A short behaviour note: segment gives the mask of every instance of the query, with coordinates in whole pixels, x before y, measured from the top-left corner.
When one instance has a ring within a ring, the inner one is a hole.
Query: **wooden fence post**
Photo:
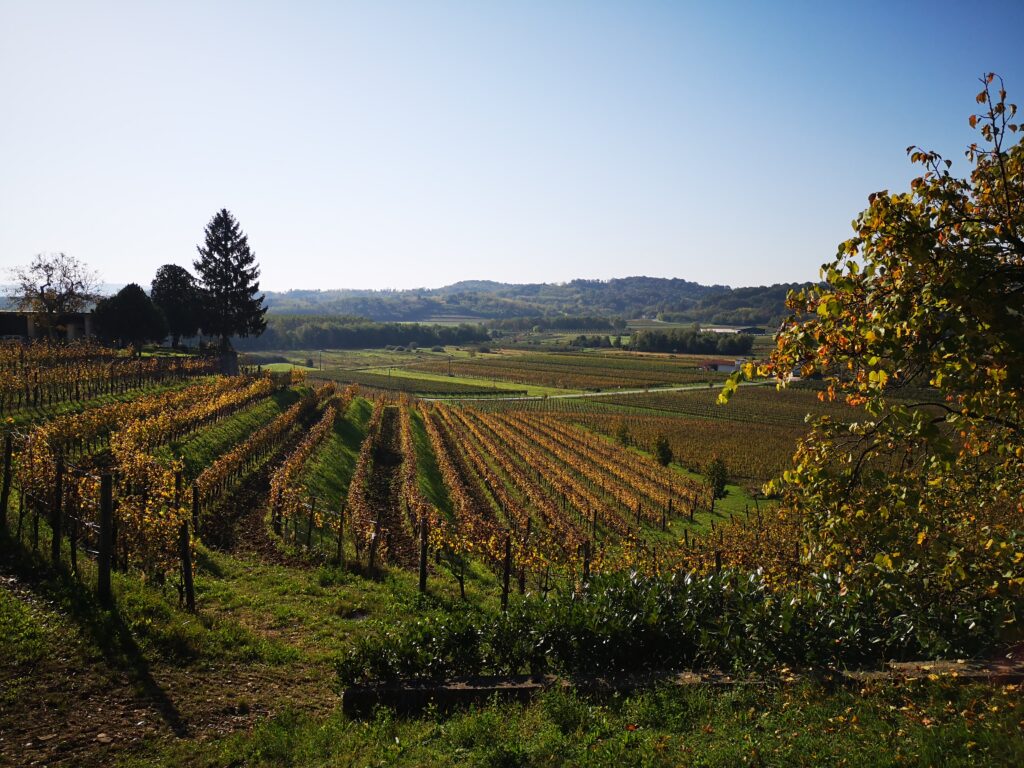
[[[98,596],[101,604],[109,608],[112,602],[111,581],[111,573],[113,542],[112,530],[113,522],[112,478],[109,473],[101,475],[98,556]]]
[[[188,521],[182,521],[179,531],[179,546],[186,607],[190,613],[195,613],[195,600],[193,567],[191,555],[191,548]]]
[[[78,575],[77,551],[78,545],[79,523],[78,519],[81,513],[81,509],[77,505],[68,512],[68,533],[72,573],[76,576]]]
[[[32,545],[33,553],[38,553],[39,543],[39,502],[37,498],[31,505],[32,519]],[[24,496],[24,489],[22,488],[22,492],[20,495]]]
[[[15,538],[19,541],[21,541],[23,521],[25,512],[24,493],[19,493],[18,512],[18,520],[16,528]]]
[[[380,528],[379,521],[375,521],[374,529],[371,535],[371,539],[369,547],[368,558],[368,571],[370,575],[373,575],[375,568],[376,554],[380,533]]]
[[[60,565],[63,509],[63,497],[64,463],[63,456],[57,457],[54,497],[51,519],[51,529],[52,533],[51,544],[51,559],[55,567]]]
[[[340,505],[339,514],[337,540],[337,560],[340,567],[344,566],[344,547],[343,547],[345,508],[345,504],[343,500]]]
[[[5,531],[8,527],[8,507],[10,494],[13,450],[13,445],[12,436],[9,432],[5,437],[4,444],[2,485],[0,489],[0,525]]]
[[[192,529],[198,536],[199,528],[199,521],[201,509],[200,502],[200,495],[198,485],[192,485]]]
[[[421,513],[419,537],[420,538],[419,567],[419,593],[425,593],[427,588],[427,568],[428,546],[428,526],[426,514]]]
[[[511,563],[511,537],[506,535],[502,586],[501,605],[502,612],[507,611],[509,590]]]
[[[280,508],[280,491],[276,489],[272,496],[271,503],[271,516],[273,531],[278,537],[282,537],[282,524]]]
[[[312,535],[315,522],[315,518],[316,498],[313,496],[310,506],[306,539],[306,547],[307,551],[311,549]]]

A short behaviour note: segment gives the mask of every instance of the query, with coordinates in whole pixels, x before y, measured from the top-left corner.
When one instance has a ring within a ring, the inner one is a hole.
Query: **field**
[[[371,370],[341,370],[309,371],[312,378],[351,384],[356,384],[369,388],[387,391],[416,393],[420,395],[443,396],[460,395],[483,396],[496,394],[513,395],[528,395],[528,388],[503,383],[500,388],[495,385],[487,386],[475,380],[416,374],[405,370],[396,370],[392,376],[390,372],[379,372]]]
[[[732,364],[732,360],[693,355],[627,353],[619,350],[557,351],[528,351],[506,348],[484,352],[469,348],[446,347],[443,351],[417,349],[400,351],[359,350],[349,351],[292,351],[270,352],[247,356],[249,363],[262,362],[268,370],[287,370],[296,366],[321,379],[355,383],[382,390],[433,396],[469,395],[494,390],[537,397],[548,395],[685,386],[719,383],[726,376],[709,368],[716,363]]]
[[[631,355],[608,353],[550,353],[508,352],[500,354],[479,355],[471,359],[461,359],[450,362],[450,372],[456,375],[540,385],[562,389],[591,390],[641,388],[676,385],[723,380],[725,376],[704,370],[701,365],[708,359],[695,356]],[[418,364],[416,369],[438,373],[448,373],[449,362],[433,360]]]
[[[559,764],[587,765],[762,762],[840,764],[846,751],[883,737],[912,763],[933,761],[941,745],[967,764],[998,764],[1020,758],[1020,744],[1004,737],[1022,717],[1016,689],[938,679],[921,684],[870,684],[861,693],[829,691],[809,677],[787,683],[782,668],[860,665],[929,652],[926,633],[893,636],[891,618],[866,596],[846,595],[832,576],[812,572],[795,524],[756,490],[787,463],[809,413],[847,419],[846,406],[822,403],[814,390],[743,387],[726,409],[714,404],[719,376],[702,371],[699,359],[612,353],[478,354],[453,357],[434,355],[394,376],[340,367],[342,362],[380,366],[411,353],[325,354],[324,370],[222,378],[199,359],[175,363],[121,362],[113,351],[5,347],[8,470],[2,499],[0,764],[100,765],[239,764]],[[644,691],[606,701],[555,688],[528,705],[490,702],[468,712],[398,717],[383,711],[363,722],[338,713],[340,689],[385,680],[430,682],[473,675],[630,674],[670,669],[766,675],[752,688]],[[703,474],[712,456],[724,458],[730,476],[724,497],[716,498]],[[570,384],[594,396],[520,398],[516,392]],[[667,466],[654,459],[659,436],[672,447]],[[693,390],[644,392],[645,387],[689,385]],[[860,728],[826,730],[856,717]],[[481,383],[488,370],[506,391]],[[957,652],[984,649],[965,640]]]

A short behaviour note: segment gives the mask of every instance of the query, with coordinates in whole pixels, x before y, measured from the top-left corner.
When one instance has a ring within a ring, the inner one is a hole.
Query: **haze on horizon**
[[[64,251],[90,264],[107,283],[148,282],[162,263],[190,266],[204,226],[218,208],[228,207],[242,223],[262,267],[262,288],[432,288],[471,278],[521,283],[648,275],[738,286],[815,279],[873,190],[904,188],[915,173],[903,151],[910,143],[939,151],[964,169],[962,151],[973,135],[966,122],[980,73],[991,70],[1005,76],[1011,101],[1024,101],[1024,64],[1016,38],[1024,27],[1024,4],[989,3],[983,16],[969,4],[928,2],[839,4],[791,3],[412,3],[117,3],[0,1],[0,268],[28,262],[35,253]]]

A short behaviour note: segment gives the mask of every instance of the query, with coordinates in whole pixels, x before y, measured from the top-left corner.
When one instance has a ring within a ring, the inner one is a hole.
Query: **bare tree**
[[[9,291],[9,297],[18,309],[37,313],[51,340],[55,337],[61,315],[83,311],[88,303],[97,299],[99,282],[97,274],[76,258],[62,253],[47,255],[37,254],[29,264],[11,269],[10,273],[15,284]]]

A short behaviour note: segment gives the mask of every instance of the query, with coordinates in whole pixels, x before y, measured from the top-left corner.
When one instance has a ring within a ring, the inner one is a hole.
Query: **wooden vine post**
[[[13,452],[13,445],[12,436],[9,432],[5,437],[4,444],[2,484],[0,488],[0,527],[6,530],[8,526],[7,521],[8,506],[10,494]]]
[[[108,608],[112,603],[111,576],[113,549],[113,517],[112,476],[106,473],[101,476],[98,555],[97,561],[98,571],[98,597],[101,604]]]
[[[56,568],[60,564],[63,509],[63,492],[65,464],[62,456],[57,457],[54,495],[51,519],[51,560]]]
[[[182,574],[182,578],[186,607],[190,613],[195,613],[194,573],[191,552],[191,538],[189,532],[188,519],[183,519],[179,529],[179,550]],[[175,477],[175,506],[180,509],[182,504],[182,494],[183,482],[182,471],[177,471]],[[197,497],[197,489],[193,485],[193,508],[194,510]]]
[[[508,603],[510,579],[510,574],[512,562],[511,547],[511,536],[506,536],[505,544],[503,573],[501,603],[501,608],[503,612],[507,611]]]
[[[313,497],[310,505],[307,530],[306,541],[305,546],[307,551],[311,550],[312,536],[315,520],[316,497]]]
[[[275,489],[272,496],[271,503],[271,520],[274,533],[280,538],[282,534],[282,525],[280,507],[280,491]]]
[[[188,522],[182,521],[179,531],[179,544],[185,602],[187,610],[191,613],[196,612],[195,600],[193,566],[191,556],[191,547]]]
[[[339,567],[344,567],[344,531],[345,505],[343,500],[340,506],[338,518],[337,543],[337,560]]]
[[[67,511],[69,544],[72,573],[76,576],[78,575],[78,560],[77,556],[79,532],[79,517],[81,511],[77,504],[73,508]]]
[[[373,532],[371,534],[371,538],[368,550],[368,572],[371,576],[374,574],[376,562],[376,552],[378,544],[380,532],[379,522],[375,521]]]
[[[426,593],[427,589],[427,568],[428,546],[428,526],[426,514],[421,514],[419,530],[419,593]]]

